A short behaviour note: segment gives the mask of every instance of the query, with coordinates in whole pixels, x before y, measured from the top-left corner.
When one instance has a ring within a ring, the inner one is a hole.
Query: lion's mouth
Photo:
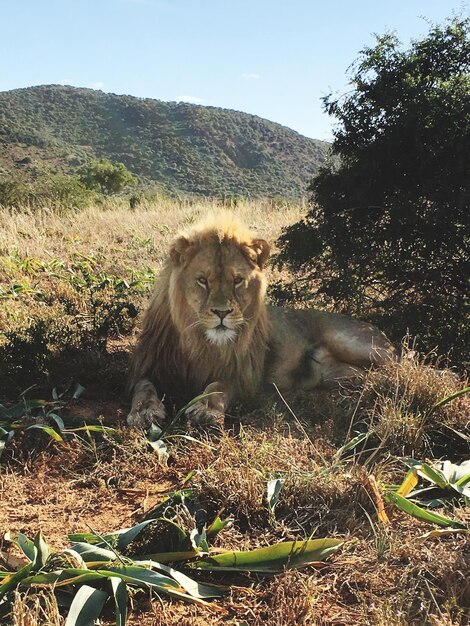
[[[222,322],[214,327],[207,329],[205,332],[207,339],[212,343],[220,345],[228,343],[234,341],[237,335],[236,331],[230,328]]]

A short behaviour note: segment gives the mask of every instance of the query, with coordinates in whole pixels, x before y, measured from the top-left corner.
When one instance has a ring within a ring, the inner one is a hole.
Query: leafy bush
[[[438,346],[440,352],[451,351],[456,362],[465,362],[470,341],[470,310],[468,306],[468,269],[470,262],[470,227],[469,216],[470,174],[468,155],[470,151],[470,73],[469,19],[456,19],[432,28],[427,36],[413,43],[408,50],[402,50],[396,37],[390,34],[378,37],[376,45],[361,52],[352,76],[353,91],[339,98],[327,96],[324,101],[326,111],[339,121],[334,133],[333,153],[338,159],[323,168],[311,183],[312,205],[305,219],[288,228],[280,238],[282,250],[279,260],[302,272],[304,285],[316,288],[319,299],[341,309],[373,320],[397,340],[401,340],[408,330],[420,340],[419,347],[427,352]],[[298,280],[295,295],[300,293]]]
[[[107,159],[95,159],[79,168],[78,175],[81,182],[86,188],[108,195],[118,193],[128,186],[136,186],[138,182],[137,178],[129,171],[123,163],[113,163]]]

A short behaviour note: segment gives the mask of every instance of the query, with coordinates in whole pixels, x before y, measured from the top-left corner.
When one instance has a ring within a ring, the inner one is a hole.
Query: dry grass
[[[65,620],[60,614],[56,598],[53,592],[46,589],[37,593],[28,592],[24,593],[15,592],[15,599],[13,609],[13,619],[12,626],[64,626]]]
[[[281,540],[330,535],[345,538],[345,546],[323,568],[286,572],[270,579],[246,575],[217,577],[217,581],[234,587],[220,604],[225,613],[215,614],[203,608],[136,595],[130,626],[275,625],[465,626],[470,622],[470,548],[467,535],[456,535],[417,541],[431,527],[388,507],[389,525],[379,522],[368,479],[372,474],[379,485],[401,481],[406,467],[393,455],[461,459],[469,456],[468,445],[454,431],[469,434],[469,395],[433,411],[433,405],[465,384],[447,369],[438,369],[410,352],[402,361],[370,374],[360,389],[287,398],[297,418],[292,417],[279,398],[269,398],[254,412],[240,407],[227,419],[227,429],[214,436],[192,433],[201,443],[175,439],[169,442],[170,456],[168,467],[163,467],[141,436],[120,426],[128,409],[124,386],[125,354],[132,342],[130,327],[107,338],[106,350],[97,355],[88,349],[58,361],[48,372],[48,387],[36,388],[29,397],[57,384],[58,374],[87,383],[85,395],[68,405],[69,413],[119,426],[116,435],[70,440],[65,446],[19,435],[7,449],[0,467],[0,530],[24,531],[30,536],[41,530],[53,548],[64,548],[67,533],[95,529],[99,534],[130,525],[161,500],[164,493],[182,488],[190,471],[196,471],[189,484],[208,516],[233,517],[233,524],[218,535],[214,546],[226,549],[250,549]],[[57,333],[67,322],[60,307],[66,301],[83,312],[86,293],[70,293],[67,286],[44,273],[25,272],[25,257],[49,263],[54,258],[71,265],[77,253],[96,258],[98,269],[121,277],[131,270],[158,269],[173,234],[218,205],[214,202],[162,201],[131,211],[118,203],[62,215],[46,211],[0,212],[0,286],[6,287],[23,280],[28,289],[0,305],[0,324],[12,323],[12,316],[27,329],[40,319],[48,322],[50,349],[57,347]],[[269,202],[241,203],[233,209],[264,237],[273,242],[283,226],[298,220],[304,208],[287,205],[274,208]],[[36,596],[16,595],[13,626],[63,625],[52,596],[45,593]],[[356,433],[370,431],[367,449],[339,459],[335,452]],[[267,507],[267,480],[280,477],[285,480],[274,514]],[[174,511],[178,522],[189,530],[193,521],[187,510]],[[0,401],[15,401],[17,396],[7,387],[2,387]],[[470,523],[470,509],[455,511],[460,520]],[[48,297],[39,299],[29,292],[35,287]],[[135,297],[139,309],[144,305],[144,291]]]
[[[16,252],[22,257],[26,256],[45,260],[55,257],[66,259],[78,252],[86,255],[104,253],[104,269],[115,268],[127,269],[131,267],[141,269],[149,264],[158,269],[171,241],[176,233],[207,213],[221,208],[224,204],[214,200],[180,201],[163,198],[158,202],[150,204],[144,203],[131,212],[125,203],[111,202],[104,207],[91,207],[85,210],[60,214],[46,209],[17,211],[0,210],[0,255],[10,255]],[[305,211],[305,207],[287,203],[283,206],[273,208],[271,201],[240,201],[233,209],[246,223],[264,237],[273,242],[283,227],[298,220]]]

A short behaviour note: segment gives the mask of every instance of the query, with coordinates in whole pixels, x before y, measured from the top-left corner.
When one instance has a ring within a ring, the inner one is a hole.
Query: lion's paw
[[[195,427],[222,427],[224,422],[224,414],[219,410],[210,407],[203,401],[198,401],[186,410],[186,415],[189,425]]]
[[[161,424],[166,418],[165,408],[161,400],[155,397],[142,402],[135,407],[133,407],[127,417],[127,425],[141,429],[145,429],[149,427],[153,424]]]

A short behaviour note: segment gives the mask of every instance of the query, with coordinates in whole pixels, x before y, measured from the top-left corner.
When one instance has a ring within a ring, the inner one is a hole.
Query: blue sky
[[[428,21],[441,22],[455,12],[468,11],[468,1],[455,0],[62,0],[0,0],[0,91],[32,85],[58,83],[97,88],[109,92],[168,100],[184,100],[249,112],[286,125],[308,136],[321,139],[331,139],[332,120],[322,111],[320,97],[331,91],[342,93],[347,90],[346,70],[364,46],[374,44],[374,34],[394,30],[405,45],[429,31]]]

